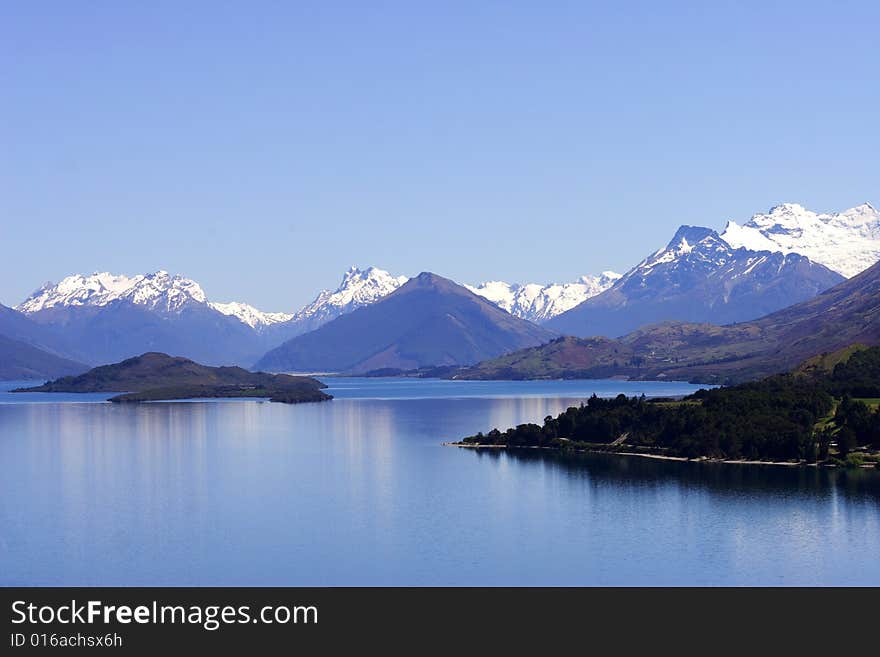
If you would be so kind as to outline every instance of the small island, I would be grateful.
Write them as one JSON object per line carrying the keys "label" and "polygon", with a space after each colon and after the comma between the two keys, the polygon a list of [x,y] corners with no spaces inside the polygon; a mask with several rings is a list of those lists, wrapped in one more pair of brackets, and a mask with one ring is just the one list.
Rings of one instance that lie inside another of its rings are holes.
{"label": "small island", "polygon": [[249,371],[239,367],[213,367],[200,364],[188,359],[155,352],[150,352],[113,364],[96,367],[78,376],[66,376],[36,387],[16,389],[12,392],[56,392],[79,393],[112,392],[121,393],[108,400],[115,403],[127,402],[160,401],[200,398],[267,398],[271,401],[288,404],[326,401],[333,398],[322,390],[326,385],[314,378]]}
{"label": "small island", "polygon": [[634,454],[671,459],[703,459],[880,468],[880,349],[855,346],[811,359],[792,372],[733,386],[699,391],[681,399],[650,399],[620,395],[609,400],[593,396],[586,403],[544,420],[543,425],[525,424],[502,431],[495,429],[450,444],[462,447],[527,448]]}

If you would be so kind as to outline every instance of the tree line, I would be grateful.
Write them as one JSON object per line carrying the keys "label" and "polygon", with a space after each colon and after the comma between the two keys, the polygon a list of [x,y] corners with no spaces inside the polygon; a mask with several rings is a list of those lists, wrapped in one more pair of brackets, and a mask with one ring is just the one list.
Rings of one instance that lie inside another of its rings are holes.
{"label": "tree line", "polygon": [[463,444],[572,449],[628,449],[686,457],[817,462],[844,458],[859,450],[880,449],[880,407],[874,410],[860,398],[880,398],[880,347],[856,352],[829,371],[801,370],[735,386],[701,390],[681,400],[651,399],[621,395],[609,399],[593,396],[580,406],[570,408],[556,417],[547,416],[542,425],[524,424],[502,432],[497,429],[465,438]]}

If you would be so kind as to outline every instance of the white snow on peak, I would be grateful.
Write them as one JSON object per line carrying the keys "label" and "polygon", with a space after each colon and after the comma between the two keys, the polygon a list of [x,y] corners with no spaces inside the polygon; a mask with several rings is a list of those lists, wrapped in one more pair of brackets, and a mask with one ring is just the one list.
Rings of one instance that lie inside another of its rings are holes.
{"label": "white snow on peak", "polygon": [[880,212],[868,202],[838,213],[816,213],[796,203],[786,203],[773,207],[767,214],[756,214],[742,226],[730,220],[721,237],[734,247],[743,247],[753,250],[767,250],[785,253],[799,253],[847,277],[851,277],[876,263],[880,258]]}
{"label": "white snow on peak", "polygon": [[206,303],[205,293],[197,282],[161,270],[152,274],[131,277],[104,272],[87,275],[76,274],[65,278],[57,284],[47,283],[16,308],[28,314],[59,306],[103,306],[120,299],[125,299],[135,304],[170,312],[179,311],[187,302]]}
{"label": "white snow on peak", "polygon": [[358,308],[372,303],[396,290],[408,280],[407,276],[393,276],[388,272],[372,266],[364,269],[353,266],[345,272],[341,284],[334,290],[322,290],[314,300],[295,313],[291,319],[295,322],[303,322],[311,329]]}
{"label": "white snow on peak", "polygon": [[45,284],[22,303],[15,308],[23,313],[32,313],[57,306],[101,306],[105,305],[136,284],[141,277],[131,277],[103,272],[87,275],[78,274],[66,277],[57,284],[49,282]]}
{"label": "white snow on peak", "polygon": [[560,284],[512,284],[501,281],[488,281],[476,286],[464,285],[471,291],[518,317],[536,322],[546,321],[574,307],[587,299],[600,293],[611,286],[622,275],[611,271],[605,271],[597,276],[583,275],[575,282]]}
{"label": "white snow on peak", "polygon": [[206,295],[198,283],[177,275],[170,275],[167,271],[161,270],[155,273],[143,276],[132,286],[119,295],[119,299],[125,299],[137,305],[142,305],[154,310],[169,312],[178,312],[187,304],[193,302],[203,304],[207,302]]}
{"label": "white snow on peak", "polygon": [[102,307],[114,301],[123,300],[160,312],[177,313],[189,304],[205,304],[226,315],[234,316],[255,329],[271,324],[289,320],[293,315],[281,313],[266,313],[243,303],[209,303],[201,286],[192,280],[160,270],[152,274],[132,276],[120,275],[104,272],[87,275],[78,274],[66,277],[57,284],[47,283],[16,308],[23,313],[30,314],[57,307],[95,306]]}
{"label": "white snow on peak", "polygon": [[779,251],[778,245],[758,230],[742,226],[733,221],[728,221],[726,226],[722,234],[724,240],[735,248],[744,248],[754,251]]}
{"label": "white snow on peak", "polygon": [[292,319],[294,315],[289,313],[277,312],[263,312],[248,304],[239,302],[220,303],[218,302],[209,302],[208,305],[222,314],[235,317],[252,328],[258,329],[274,324],[286,322]]}
{"label": "white snow on peak", "polygon": [[634,278],[645,278],[658,266],[681,262],[702,263],[713,263],[717,265],[723,265],[728,259],[733,248],[727,243],[713,230],[701,227],[681,226],[670,244],[650,255],[623,276],[624,281]]}

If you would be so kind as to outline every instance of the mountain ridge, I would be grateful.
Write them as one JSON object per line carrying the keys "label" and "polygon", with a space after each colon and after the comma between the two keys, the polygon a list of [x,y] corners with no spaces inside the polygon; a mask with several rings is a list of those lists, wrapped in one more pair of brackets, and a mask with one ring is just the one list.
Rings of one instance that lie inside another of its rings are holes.
{"label": "mountain ridge", "polygon": [[540,324],[570,309],[609,288],[622,275],[612,271],[605,271],[598,275],[585,275],[570,283],[553,283],[544,285],[531,283],[526,284],[512,283],[497,280],[487,281],[477,286],[465,285],[470,291],[486,298],[513,315]]}
{"label": "mountain ridge", "polygon": [[19,340],[15,340],[4,335],[0,335],[0,380],[16,380],[49,379],[67,375],[73,375],[78,374],[88,369],[87,365],[52,354],[33,345]]}
{"label": "mountain ridge", "polygon": [[651,254],[626,273],[606,290],[547,322],[545,326],[563,333],[584,337],[595,335],[619,337],[644,325],[666,320],[725,323],[749,320],[811,297],[843,280],[843,276],[799,254],[759,251],[732,247],[714,230],[706,227],[682,225],[666,246]]}
{"label": "mountain ridge", "polygon": [[313,331],[294,338],[268,353],[255,364],[258,368],[279,371],[330,371],[363,372],[384,368],[410,369],[435,365],[455,365],[478,361],[486,353],[499,354],[515,345],[537,344],[552,336],[552,332],[510,314],[460,285],[430,272],[423,272],[377,302],[341,316]]}
{"label": "mountain ridge", "polygon": [[841,212],[819,213],[812,211],[797,203],[785,203],[775,206],[767,213],[754,214],[749,221],[741,225],[732,220],[728,222],[721,236],[733,246],[790,253],[798,253],[849,278],[866,269],[880,259],[880,212],[871,203],[866,202]]}
{"label": "mountain ridge", "polygon": [[812,298],[750,321],[721,326],[704,323],[667,322],[645,326],[618,339],[564,337],[543,345],[514,352],[450,374],[450,378],[477,379],[506,378],[551,378],[625,376],[629,378],[683,380],[708,383],[738,383],[792,369],[811,358],[856,345],[880,346],[880,262]]}

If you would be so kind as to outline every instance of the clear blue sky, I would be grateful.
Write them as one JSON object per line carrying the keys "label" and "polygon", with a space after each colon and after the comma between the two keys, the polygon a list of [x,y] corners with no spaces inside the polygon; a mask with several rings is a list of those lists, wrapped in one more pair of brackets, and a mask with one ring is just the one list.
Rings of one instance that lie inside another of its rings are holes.
{"label": "clear blue sky", "polygon": [[727,218],[742,220],[779,202],[796,201],[818,210],[842,209],[866,201],[880,202],[880,3],[874,2],[330,2],[35,2],[3,2],[0,20],[0,303],[16,304],[42,282],[72,273],[105,270],[128,273],[167,269],[199,280],[213,300],[244,300],[268,310],[290,310],[337,282],[346,266],[373,264],[408,276],[428,269],[458,280],[562,281],[608,268],[622,271],[667,241],[682,222],[721,228]]}

